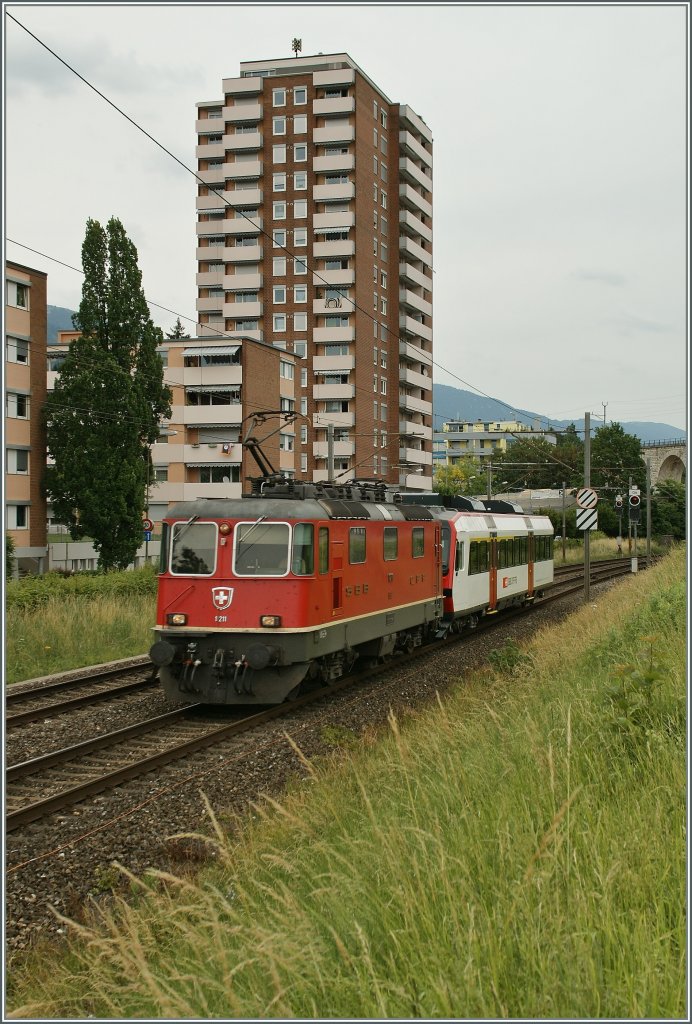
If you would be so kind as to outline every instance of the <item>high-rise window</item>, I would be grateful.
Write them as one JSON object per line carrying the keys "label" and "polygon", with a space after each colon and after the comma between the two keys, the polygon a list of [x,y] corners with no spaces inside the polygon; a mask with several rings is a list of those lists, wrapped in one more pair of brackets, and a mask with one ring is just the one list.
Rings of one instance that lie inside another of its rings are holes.
{"label": "high-rise window", "polygon": [[278,89],[274,89],[272,94],[273,96],[273,106],[275,107],[282,106],[286,105],[286,90],[282,88]]}
{"label": "high-rise window", "polygon": [[294,90],[294,105],[300,105],[307,103],[307,87],[296,87]]}
{"label": "high-rise window", "polygon": [[305,134],[307,131],[307,115],[298,115],[294,117],[294,134]]}
{"label": "high-rise window", "polygon": [[275,145],[272,147],[273,159],[273,163],[286,163],[286,145]]}
{"label": "high-rise window", "polygon": [[273,135],[286,135],[286,121],[285,117],[274,117],[272,122],[273,128]]}

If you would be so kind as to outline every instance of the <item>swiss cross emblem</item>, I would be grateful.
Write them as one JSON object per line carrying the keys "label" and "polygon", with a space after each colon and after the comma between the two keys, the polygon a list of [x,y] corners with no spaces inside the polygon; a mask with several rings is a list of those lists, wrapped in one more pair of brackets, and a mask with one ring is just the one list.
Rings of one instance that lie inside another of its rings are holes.
{"label": "swiss cross emblem", "polygon": [[216,587],[212,589],[212,598],[214,606],[219,610],[223,610],[229,607],[232,601],[233,593],[233,589],[226,587]]}

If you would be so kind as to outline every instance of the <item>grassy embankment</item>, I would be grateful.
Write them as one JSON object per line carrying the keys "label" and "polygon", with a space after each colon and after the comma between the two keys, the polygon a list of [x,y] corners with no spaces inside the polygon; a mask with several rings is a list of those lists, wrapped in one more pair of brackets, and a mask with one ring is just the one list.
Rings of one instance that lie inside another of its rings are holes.
{"label": "grassy embankment", "polygon": [[66,577],[55,574],[7,582],[6,594],[6,682],[11,683],[48,674],[146,653],[154,640],[151,628],[155,621],[155,598],[157,578],[152,566],[133,571],[100,575],[77,575]]}
{"label": "grassy embankment", "polygon": [[134,903],[121,905],[72,940],[72,951],[58,963],[43,955],[12,971],[14,1016],[101,1016],[125,1019],[248,1017],[530,1017],[685,1018],[685,642],[686,596],[684,551],[677,550],[647,573],[630,578],[521,650],[512,643],[494,653],[492,667],[473,676],[436,706],[397,724],[371,748],[363,744],[311,769],[309,784],[294,785],[281,806],[269,803],[228,837],[219,830],[220,860],[192,882],[152,874],[133,884]]}

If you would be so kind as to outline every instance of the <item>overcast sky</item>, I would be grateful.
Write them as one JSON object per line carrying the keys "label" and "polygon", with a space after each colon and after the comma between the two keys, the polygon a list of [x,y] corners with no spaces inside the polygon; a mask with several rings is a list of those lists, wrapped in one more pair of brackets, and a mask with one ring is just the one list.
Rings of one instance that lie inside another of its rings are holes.
{"label": "overcast sky", "polygon": [[[346,51],[392,101],[408,104],[425,119],[434,134],[434,350],[436,382],[473,389],[557,419],[579,418],[586,410],[623,422],[648,419],[686,428],[687,345],[686,298],[686,72],[687,5],[613,6],[295,5],[38,5],[13,3],[2,6],[190,167],[194,167],[196,102],[222,99],[222,78],[238,76],[240,61],[290,56],[293,36],[302,38],[303,55]],[[12,21],[5,16],[5,201],[7,237],[79,268],[86,220],[119,217],[137,247],[147,299],[195,319],[195,181]],[[81,276],[8,242],[5,257],[48,272],[48,303],[76,309],[80,300]],[[153,318],[167,331],[175,316],[152,307]]]}

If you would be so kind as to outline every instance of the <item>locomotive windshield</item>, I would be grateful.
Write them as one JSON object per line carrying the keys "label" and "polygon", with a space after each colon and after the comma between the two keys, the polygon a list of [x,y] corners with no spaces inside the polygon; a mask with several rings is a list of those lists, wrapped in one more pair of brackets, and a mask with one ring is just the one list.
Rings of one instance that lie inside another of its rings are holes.
{"label": "locomotive windshield", "polygon": [[285,523],[268,523],[259,521],[248,523],[238,523],[235,535],[234,571],[237,576],[280,576],[287,575],[290,537],[290,526]]}
{"label": "locomotive windshield", "polygon": [[213,523],[190,522],[176,522],[172,528],[170,572],[175,575],[211,575],[215,571],[217,526]]}

